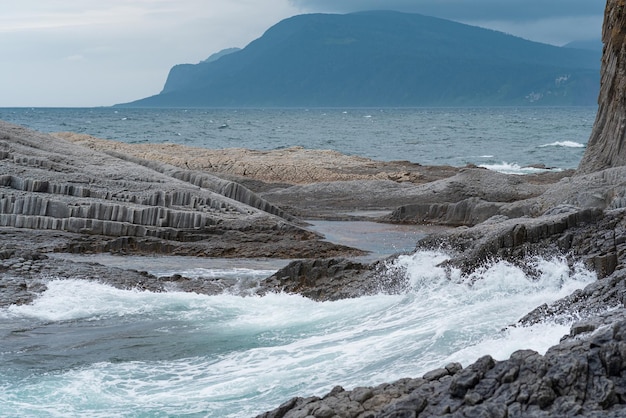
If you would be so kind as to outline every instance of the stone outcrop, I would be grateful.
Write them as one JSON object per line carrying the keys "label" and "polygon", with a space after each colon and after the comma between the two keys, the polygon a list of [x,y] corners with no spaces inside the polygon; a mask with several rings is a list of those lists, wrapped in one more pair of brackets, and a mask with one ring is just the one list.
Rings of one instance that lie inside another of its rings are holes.
{"label": "stone outcrop", "polygon": [[155,161],[185,169],[201,171],[205,173],[217,173],[221,176],[230,176],[240,182],[253,179],[258,182],[294,185],[329,182],[361,180],[389,180],[399,182],[424,183],[456,174],[456,168],[446,166],[436,167],[428,167],[406,161],[389,162],[387,163],[356,156],[349,156],[330,150],[314,150],[301,147],[291,147],[286,149],[266,151],[235,148],[215,150],[190,147],[174,144],[128,144],[96,138],[88,135],[65,132],[54,134],[58,137],[100,151],[116,152],[122,155],[133,156],[149,161]]}
{"label": "stone outcrop", "polygon": [[604,50],[601,67],[601,85],[598,102],[599,106],[597,116],[585,154],[579,166],[581,172],[587,173],[613,167],[626,165],[626,9],[626,2],[622,0],[607,0],[602,35]]}
{"label": "stone outcrop", "polygon": [[425,237],[416,244],[419,249],[447,249],[453,256],[448,263],[468,273],[494,259],[502,259],[523,265],[529,256],[567,254],[578,260],[584,260],[589,268],[596,271],[601,277],[611,274],[615,269],[616,263],[603,262],[602,260],[617,259],[626,249],[621,240],[626,240],[625,219],[626,215],[624,209],[607,216],[601,209],[595,208],[581,210],[570,206],[560,206],[538,218],[525,218],[509,219],[496,217],[471,228],[463,228]]}
{"label": "stone outcrop", "polygon": [[86,252],[99,251],[138,252],[215,256],[241,256],[286,257],[359,253],[320,241],[317,235],[298,226],[288,214],[240,184],[205,173],[182,169],[162,163],[120,154],[114,151],[98,152],[64,140],[5,123],[0,123],[0,226],[45,231],[56,231],[68,234],[63,246],[55,250]]}
{"label": "stone outcrop", "polygon": [[524,176],[503,174],[480,168],[461,168],[455,174],[423,184],[377,180],[321,183],[298,185],[259,193],[266,199],[282,207],[288,207],[293,213],[304,214],[336,213],[342,211],[394,209],[392,214],[381,218],[382,221],[397,223],[413,223],[451,225],[473,225],[481,222],[496,214],[503,214],[509,216],[522,216],[532,212],[533,208],[520,205],[513,207],[512,202],[523,202],[539,196],[560,180],[572,174],[568,171],[559,173],[546,173]]}
{"label": "stone outcrop", "polygon": [[[444,166],[424,166],[404,161],[382,162],[360,157],[343,155],[330,150],[312,150],[296,147],[281,150],[261,151],[238,149],[213,150],[193,148],[172,144],[126,144],[73,133],[57,133],[56,136],[90,148],[136,162],[158,167],[160,163],[178,167],[186,175],[213,177],[206,187],[217,193],[224,194],[235,185],[245,185],[265,201],[283,209],[283,213],[276,213],[264,206],[238,199],[263,210],[285,216],[285,211],[302,218],[348,219],[357,216],[344,214],[361,211],[396,211],[382,221],[409,223],[433,223],[447,225],[475,225],[497,214],[509,216],[538,215],[536,208],[510,203],[529,200],[542,194],[553,184],[572,175],[572,171],[550,172],[521,176],[503,174],[480,168],[456,168]],[[233,180],[228,187],[221,186],[211,173]]]}
{"label": "stone outcrop", "polygon": [[494,216],[510,218],[531,217],[536,218],[560,205],[568,205],[582,209],[595,208],[612,210],[626,207],[626,167],[616,167],[596,172],[584,174],[571,172],[555,173],[548,173],[534,177],[507,175],[490,172],[486,174],[474,169],[463,169],[458,175],[429,184],[414,187],[414,194],[407,190],[406,195],[415,198],[413,202],[400,206],[383,219],[390,222],[437,224],[457,226],[474,226]]}
{"label": "stone outcrop", "polygon": [[385,261],[379,261],[373,265],[365,264],[346,259],[316,259],[314,260],[296,260],[269,277],[260,282],[257,293],[262,294],[273,292],[297,293],[316,301],[330,301],[383,293],[392,294],[397,294],[407,289],[407,283],[403,274],[394,274],[388,267]]}
{"label": "stone outcrop", "polygon": [[413,191],[405,194],[412,202],[398,207],[388,216],[382,219],[391,222],[433,224],[460,226],[474,226],[496,215],[514,218],[525,216],[538,216],[546,208],[537,205],[535,199],[544,194],[556,182],[570,176],[572,172],[538,174],[530,176],[509,175],[478,168],[464,168],[457,175],[421,186],[416,186]]}
{"label": "stone outcrop", "polygon": [[564,342],[550,349],[543,356],[531,350],[516,351],[507,361],[495,361],[491,356],[484,356],[466,368],[455,362],[427,373],[420,378],[405,379],[375,387],[360,387],[349,391],[337,386],[324,397],[294,398],[272,411],[261,414],[258,418],[348,417],[370,418],[427,417],[439,416],[508,418],[513,417],[623,417],[626,400],[626,380],[622,378],[626,365],[626,320],[609,316],[604,318],[606,324],[593,332],[583,324],[573,327],[573,332]]}

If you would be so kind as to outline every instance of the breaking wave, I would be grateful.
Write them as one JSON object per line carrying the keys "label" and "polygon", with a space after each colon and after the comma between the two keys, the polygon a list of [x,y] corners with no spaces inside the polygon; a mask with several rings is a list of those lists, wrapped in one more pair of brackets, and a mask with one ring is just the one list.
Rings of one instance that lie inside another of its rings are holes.
{"label": "breaking wave", "polygon": [[392,267],[406,275],[411,289],[402,295],[380,295],[330,302],[315,302],[297,295],[271,294],[263,297],[211,296],[177,292],[155,293],[115,289],[99,283],[80,280],[58,280],[50,282],[47,290],[31,304],[0,310],[0,328],[3,347],[0,353],[0,402],[6,415],[120,416],[132,411],[138,415],[195,415],[229,417],[250,416],[273,408],[293,396],[323,395],[337,384],[349,388],[386,382],[409,376],[415,377],[454,360],[466,365],[487,353],[502,360],[518,349],[528,348],[543,352],[568,331],[567,325],[542,324],[527,328],[506,328],[535,307],[562,297],[596,279],[593,274],[581,267],[571,268],[563,258],[529,260],[539,275],[531,278],[513,264],[497,261],[464,278],[457,270],[439,267],[449,256],[439,252],[420,252],[399,257]]}

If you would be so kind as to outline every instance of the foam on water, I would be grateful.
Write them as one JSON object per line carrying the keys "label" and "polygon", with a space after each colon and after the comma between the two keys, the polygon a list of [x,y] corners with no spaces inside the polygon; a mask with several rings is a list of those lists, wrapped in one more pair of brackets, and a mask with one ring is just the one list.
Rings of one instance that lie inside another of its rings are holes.
{"label": "foam on water", "polygon": [[549,171],[561,171],[560,169],[552,170],[544,168],[540,168],[528,166],[523,167],[516,163],[500,162],[502,163],[484,164],[480,164],[479,167],[480,167],[506,174],[520,174],[518,175],[537,173]]}
{"label": "foam on water", "polygon": [[548,143],[550,144],[541,145],[540,148],[553,147],[577,148],[584,148],[585,144],[580,143],[572,141],[556,141],[558,142]]}
{"label": "foam on water", "polygon": [[[515,349],[530,348],[543,352],[567,332],[567,325],[542,324],[531,328],[505,328],[536,306],[560,298],[594,280],[594,275],[580,267],[571,270],[562,258],[529,260],[538,275],[530,279],[518,268],[506,262],[496,262],[463,279],[458,271],[437,266],[448,257],[440,252],[422,252],[399,258],[392,268],[407,274],[412,288],[402,295],[379,295],[333,302],[318,303],[296,295],[271,294],[264,297],[208,296],[184,293],[155,293],[117,290],[101,284],[76,280],[52,281],[44,294],[30,305],[11,307],[0,312],[0,330],[19,325],[20,329],[7,333],[0,356],[0,402],[6,415],[96,416],[158,416],[191,414],[226,417],[250,416],[275,407],[292,396],[322,395],[338,383],[348,389],[362,385],[373,385],[405,377],[415,377],[454,360],[466,365],[488,352],[498,359],[507,358]],[[50,363],[49,369],[10,366],[27,353],[35,364]],[[59,344],[67,359],[37,351],[45,345]],[[93,346],[94,358],[75,365],[69,359],[83,352]],[[136,355],[123,357],[131,348]],[[102,334],[109,326],[115,332]],[[61,342],[49,341],[57,335]]]}

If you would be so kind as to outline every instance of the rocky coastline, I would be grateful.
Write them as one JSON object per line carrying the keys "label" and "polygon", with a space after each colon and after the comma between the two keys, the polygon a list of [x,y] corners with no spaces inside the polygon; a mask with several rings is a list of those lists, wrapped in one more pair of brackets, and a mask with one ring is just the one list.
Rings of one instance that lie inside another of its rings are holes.
{"label": "rocky coastline", "polygon": [[[1,170],[0,227],[0,306],[30,302],[44,290],[49,277],[99,280],[117,287],[159,292],[173,289],[208,294],[232,291],[234,283],[222,279],[192,280],[181,276],[157,277],[145,272],[64,260],[53,253],[142,255],[187,255],[209,257],[272,257],[295,260],[251,290],[261,294],[274,291],[294,292],[319,301],[351,298],[379,292],[398,293],[406,290],[405,276],[387,271],[385,260],[366,264],[355,259],[362,251],[325,242],[302,222],[302,214],[319,219],[362,219],[361,211],[386,211],[380,222],[440,224],[449,227],[416,242],[417,249],[446,248],[454,256],[447,262],[469,274],[490,258],[501,258],[529,268],[526,262],[533,255],[563,254],[595,271],[600,280],[554,304],[540,306],[513,325],[522,326],[550,319],[579,319],[562,342],[543,356],[530,351],[519,351],[506,361],[496,361],[488,356],[471,365],[448,364],[421,376],[349,391],[337,387],[324,397],[294,398],[262,417],[382,417],[454,415],[459,416],[620,416],[626,388],[620,374],[626,369],[625,314],[626,282],[623,255],[626,250],[626,212],[623,193],[626,168],[616,167],[590,173],[566,172],[519,176],[501,174],[474,167],[425,167],[404,162],[386,163],[332,154],[353,167],[349,178],[343,165],[334,178],[329,167],[324,168],[324,181],[285,178],[276,182],[266,177],[188,168],[190,160],[166,161],[167,148],[151,159],[126,144],[69,134],[46,135],[0,122]],[[284,158],[284,154],[246,160],[244,150],[239,159],[264,174],[262,167]],[[284,152],[307,161],[311,151],[292,149]],[[180,149],[171,156],[180,158]],[[192,155],[198,150],[182,150]]]}
{"label": "rocky coastline", "polygon": [[[468,274],[489,259],[502,258],[526,267],[529,255],[565,254],[573,261],[582,261],[597,274],[597,281],[561,300],[537,308],[521,319],[515,327],[548,320],[576,320],[569,333],[543,356],[531,350],[518,350],[506,361],[496,361],[489,355],[464,368],[459,364],[448,364],[417,378],[408,378],[374,387],[362,387],[347,391],[339,386],[323,397],[295,398],[260,416],[264,418],[327,417],[416,417],[421,416],[489,417],[564,416],[614,417],[626,415],[626,342],[624,337],[626,292],[624,256],[626,252],[626,213],[624,196],[626,173],[624,153],[626,103],[624,99],[626,80],[626,3],[622,0],[607,0],[603,30],[602,81],[598,113],[586,152],[577,171],[547,186],[542,192],[532,191],[527,179],[518,179],[522,184],[508,184],[514,190],[525,189],[528,195],[508,198],[499,194],[509,178],[483,180],[467,169],[452,177],[434,182],[422,188],[423,194],[413,202],[396,208],[386,220],[402,222],[432,222],[463,226],[442,234],[432,235],[418,242],[418,248],[444,247],[456,255],[448,262]],[[457,182],[455,177],[466,175],[466,181]],[[440,198],[429,199],[428,189]],[[487,182],[495,187],[484,188]]]}
{"label": "rocky coastline", "polygon": [[471,365],[447,364],[422,376],[347,391],[339,386],[323,397],[297,397],[262,415],[266,418],[467,416],[503,417],[526,416],[624,416],[626,412],[626,164],[623,156],[626,70],[626,3],[622,0],[609,0],[606,7],[600,107],[588,148],[578,170],[520,176],[501,174],[475,167],[427,167],[405,161],[382,162],[325,151],[297,148],[268,152],[245,150],[202,150],[170,145],[131,145],[70,133],[48,135],[0,121],[0,307],[29,303],[45,289],[49,277],[99,280],[116,287],[160,292],[172,289],[208,294],[232,290],[233,283],[223,280],[189,280],[183,276],[157,277],[149,273],[53,258],[53,253],[187,256],[296,259],[253,290],[260,294],[276,291],[296,292],[315,300],[334,300],[381,292],[396,293],[405,290],[405,276],[387,271],[385,260],[369,263],[355,260],[364,251],[331,243],[307,227],[303,219],[360,220],[365,212],[385,212],[379,222],[442,225],[448,228],[417,241],[416,249],[446,248],[452,256],[448,263],[467,274],[494,258],[504,259],[533,271],[526,261],[533,256],[562,255],[595,271],[599,280],[563,299],[537,308],[511,326],[522,326],[551,319],[576,320],[569,334],[544,355],[521,349],[503,362],[486,356]]}

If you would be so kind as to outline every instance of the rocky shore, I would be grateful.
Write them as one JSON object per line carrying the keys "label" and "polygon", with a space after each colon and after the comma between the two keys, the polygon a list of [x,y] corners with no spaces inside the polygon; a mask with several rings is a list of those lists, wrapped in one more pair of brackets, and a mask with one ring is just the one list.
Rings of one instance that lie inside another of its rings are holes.
{"label": "rocky shore", "polygon": [[[626,346],[624,342],[626,283],[622,257],[626,250],[625,167],[613,167],[601,171],[549,173],[526,176],[505,175],[478,168],[426,167],[408,163],[386,163],[338,155],[358,178],[346,179],[346,167],[338,167],[335,179],[330,173],[334,166],[323,168],[325,181],[286,178],[272,184],[269,178],[188,169],[189,161],[165,161],[167,145],[154,160],[141,155],[129,145],[66,134],[53,137],[0,122],[1,170],[0,227],[0,306],[28,303],[44,290],[49,277],[96,279],[114,286],[159,292],[173,289],[209,294],[231,290],[234,284],[225,279],[193,280],[180,276],[156,277],[145,272],[64,260],[51,253],[90,253],[188,255],[212,257],[271,257],[297,259],[261,283],[255,292],[292,291],[321,302],[382,292],[393,293],[406,291],[406,277],[400,272],[387,271],[385,259],[369,265],[354,259],[361,251],[328,243],[306,227],[301,214],[322,219],[360,219],[363,211],[387,211],[380,221],[437,224],[452,227],[416,242],[418,249],[446,248],[454,256],[447,262],[469,274],[488,260],[498,257],[516,263],[533,273],[527,257],[535,255],[566,254],[572,262],[581,261],[597,273],[600,280],[554,304],[541,306],[518,321],[518,327],[550,319],[578,320],[561,343],[543,356],[531,351],[516,352],[508,361],[496,361],[488,356],[471,365],[447,364],[422,376],[348,391],[337,387],[324,397],[294,398],[262,417],[388,417],[452,415],[459,416],[620,416],[626,396],[622,370],[626,370]],[[294,149],[247,160],[244,151],[238,158],[250,166],[269,166],[289,152],[295,160],[313,152]],[[393,179],[400,165],[408,175]],[[185,150],[192,156],[198,150]]]}
{"label": "rocky shore", "polygon": [[[360,387],[347,392],[339,386],[323,397],[293,398],[261,418],[325,417],[416,417],[421,416],[496,417],[559,416],[620,417],[626,415],[626,344],[624,331],[626,324],[626,273],[624,257],[626,252],[625,149],[626,24],[625,1],[607,0],[603,31],[604,51],[602,65],[602,82],[597,119],[584,157],[577,171],[553,184],[530,185],[527,179],[516,179],[521,183],[515,184],[505,177],[485,180],[466,168],[454,176],[421,187],[422,194],[413,202],[398,207],[386,220],[405,222],[432,222],[465,226],[442,234],[430,236],[418,242],[418,248],[445,247],[455,255],[449,262],[468,274],[489,259],[502,258],[527,268],[530,275],[533,267],[525,261],[532,255],[566,254],[572,261],[582,261],[598,275],[598,281],[553,304],[541,306],[519,320],[517,327],[548,320],[576,321],[567,335],[544,355],[528,350],[517,351],[506,361],[496,361],[488,355],[465,367],[459,364],[447,364],[420,377],[404,379],[374,387]],[[507,182],[509,187],[526,195],[506,197]],[[485,189],[486,182],[495,186]],[[466,175],[464,182],[456,180]]]}
{"label": "rocky shore", "polygon": [[382,162],[325,151],[296,148],[267,152],[244,150],[203,150],[171,145],[131,145],[69,133],[46,135],[0,121],[0,306],[29,303],[43,291],[50,277],[98,280],[122,288],[135,288],[158,292],[173,289],[209,294],[232,290],[233,283],[223,280],[190,280],[181,276],[157,277],[147,273],[55,258],[52,253],[141,255],[150,254],[214,257],[270,257],[296,260],[260,283],[255,292],[287,291],[321,301],[349,298],[380,292],[404,292],[407,278],[400,272],[389,272],[384,259],[370,264],[355,260],[363,251],[327,242],[307,226],[303,219],[360,220],[366,212],[381,212],[380,222],[442,225],[450,228],[416,242],[417,249],[445,248],[452,256],[448,263],[468,275],[492,258],[506,259],[534,273],[528,257],[560,254],[596,272],[599,280],[562,300],[539,307],[511,326],[520,326],[550,320],[576,321],[561,343],[542,355],[525,349],[502,362],[486,356],[471,365],[447,364],[422,376],[347,391],[339,386],[323,397],[298,397],[260,416],[266,418],[467,416],[503,417],[526,416],[625,416],[626,396],[626,161],[624,144],[626,109],[626,17],[624,0],[608,0],[604,28],[605,49],[599,112],[585,156],[577,171],[519,176],[501,174],[475,167],[427,167],[407,162]]}

